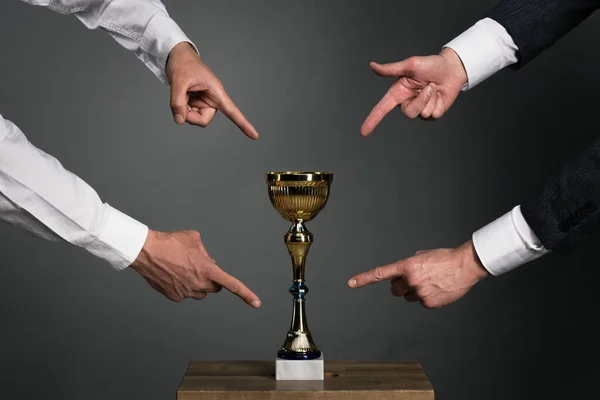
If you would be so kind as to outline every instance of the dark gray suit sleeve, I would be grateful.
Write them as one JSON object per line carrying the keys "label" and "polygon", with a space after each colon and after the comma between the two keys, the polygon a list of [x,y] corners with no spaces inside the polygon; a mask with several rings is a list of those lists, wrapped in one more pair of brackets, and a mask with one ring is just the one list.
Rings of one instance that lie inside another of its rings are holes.
{"label": "dark gray suit sleeve", "polygon": [[[537,197],[521,204],[521,211],[526,221],[545,247],[555,251],[570,250],[600,228],[600,139],[598,139],[590,147],[571,163],[564,167],[560,174],[546,184]],[[526,64],[578,25],[600,6],[600,0],[503,0],[489,12],[488,17],[500,23],[511,36],[519,49],[518,62],[511,67],[518,69]]]}
{"label": "dark gray suit sleeve", "polygon": [[519,49],[518,62],[510,67],[516,69],[525,65],[539,54],[551,46],[560,38],[577,26],[595,10],[600,8],[600,0],[503,0],[493,8],[487,16],[502,25],[511,36]]}
{"label": "dark gray suit sleeve", "polygon": [[521,205],[521,210],[524,218],[546,248],[557,251],[570,250],[593,233],[600,230],[600,139],[598,139],[572,162],[565,166],[558,176],[548,182],[537,196]]}

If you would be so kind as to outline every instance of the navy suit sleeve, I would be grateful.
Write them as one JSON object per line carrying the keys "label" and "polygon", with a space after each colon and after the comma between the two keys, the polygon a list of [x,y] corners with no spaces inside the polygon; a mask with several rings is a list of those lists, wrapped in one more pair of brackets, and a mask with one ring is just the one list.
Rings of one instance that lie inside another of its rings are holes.
{"label": "navy suit sleeve", "polygon": [[559,39],[578,25],[594,11],[600,7],[600,0],[503,0],[493,8],[487,16],[499,23],[506,29],[519,49],[518,62],[510,67],[517,69],[525,65],[539,54],[551,46]]}
{"label": "navy suit sleeve", "polygon": [[536,197],[521,204],[521,210],[524,218],[546,248],[557,251],[568,251],[600,229],[600,139],[598,139],[573,161],[564,167],[558,175],[547,183]]}

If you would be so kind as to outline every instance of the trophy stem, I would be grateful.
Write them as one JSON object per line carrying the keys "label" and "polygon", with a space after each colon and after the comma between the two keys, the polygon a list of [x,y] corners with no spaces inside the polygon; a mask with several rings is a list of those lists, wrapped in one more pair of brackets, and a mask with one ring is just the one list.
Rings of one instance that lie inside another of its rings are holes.
{"label": "trophy stem", "polygon": [[305,309],[305,297],[309,290],[304,282],[305,278],[305,263],[308,252],[313,240],[313,235],[306,228],[302,220],[298,220],[293,222],[292,226],[285,236],[285,243],[292,259],[293,267],[293,284],[289,290],[293,297],[293,311],[291,325],[284,344],[278,353],[278,358],[291,359],[314,359],[321,356],[321,352],[314,343],[310,332],[308,328]]}

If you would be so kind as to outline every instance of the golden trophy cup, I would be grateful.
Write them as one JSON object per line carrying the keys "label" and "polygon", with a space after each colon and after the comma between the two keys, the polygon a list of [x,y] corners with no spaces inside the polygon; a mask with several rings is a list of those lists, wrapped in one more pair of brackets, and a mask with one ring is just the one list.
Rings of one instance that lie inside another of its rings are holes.
{"label": "golden trophy cup", "polygon": [[266,179],[271,203],[281,216],[293,224],[285,235],[284,240],[292,260],[293,274],[293,283],[289,290],[293,297],[293,308],[291,325],[284,343],[277,355],[278,360],[313,360],[321,358],[321,352],[314,342],[307,323],[305,305],[305,297],[309,290],[305,283],[305,264],[309,249],[313,241],[313,234],[306,228],[305,223],[315,218],[319,212],[323,209],[328,201],[333,174],[328,172],[267,172]]}

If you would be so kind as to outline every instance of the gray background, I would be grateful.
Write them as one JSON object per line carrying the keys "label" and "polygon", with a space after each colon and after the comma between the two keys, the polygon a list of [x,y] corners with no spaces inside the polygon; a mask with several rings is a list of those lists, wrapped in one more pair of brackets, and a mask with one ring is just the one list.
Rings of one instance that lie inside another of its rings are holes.
{"label": "gray background", "polygon": [[168,90],[141,63],[103,32],[86,30],[78,20],[11,0],[0,3],[0,113],[20,126],[34,144],[57,157],[68,168],[90,183],[107,202],[158,230],[198,229],[209,250],[224,269],[241,279],[261,297],[264,307],[255,311],[226,291],[200,302],[172,303],[153,291],[134,271],[116,272],[103,262],[68,244],[44,242],[6,225],[0,226],[0,398],[114,399],[172,399],[190,359],[273,359],[287,332],[291,309],[291,266],[282,238],[289,225],[270,207],[263,178],[265,170],[332,170],[336,175],[327,209],[309,227],[317,237],[308,261],[308,318],[314,337],[327,359],[417,360],[422,363],[440,399],[572,398],[585,393],[597,377],[598,331],[593,327],[597,314],[597,238],[587,242],[569,256],[551,255],[501,277],[485,280],[455,305],[432,311],[390,296],[388,283],[351,292],[345,282],[353,274],[409,256],[419,249],[457,246],[469,238],[471,233],[531,195],[597,135],[599,15],[595,15],[520,72],[506,70],[462,96],[447,115],[438,122],[409,121],[396,111],[367,139],[359,137],[360,123],[394,80],[376,77],[368,68],[368,61],[394,61],[413,55],[430,55],[484,15],[495,1],[321,1],[166,1],[172,16],[198,45],[204,58],[222,80],[234,100],[262,135],[258,142],[248,140],[220,114],[208,130],[173,124],[168,105]]}

